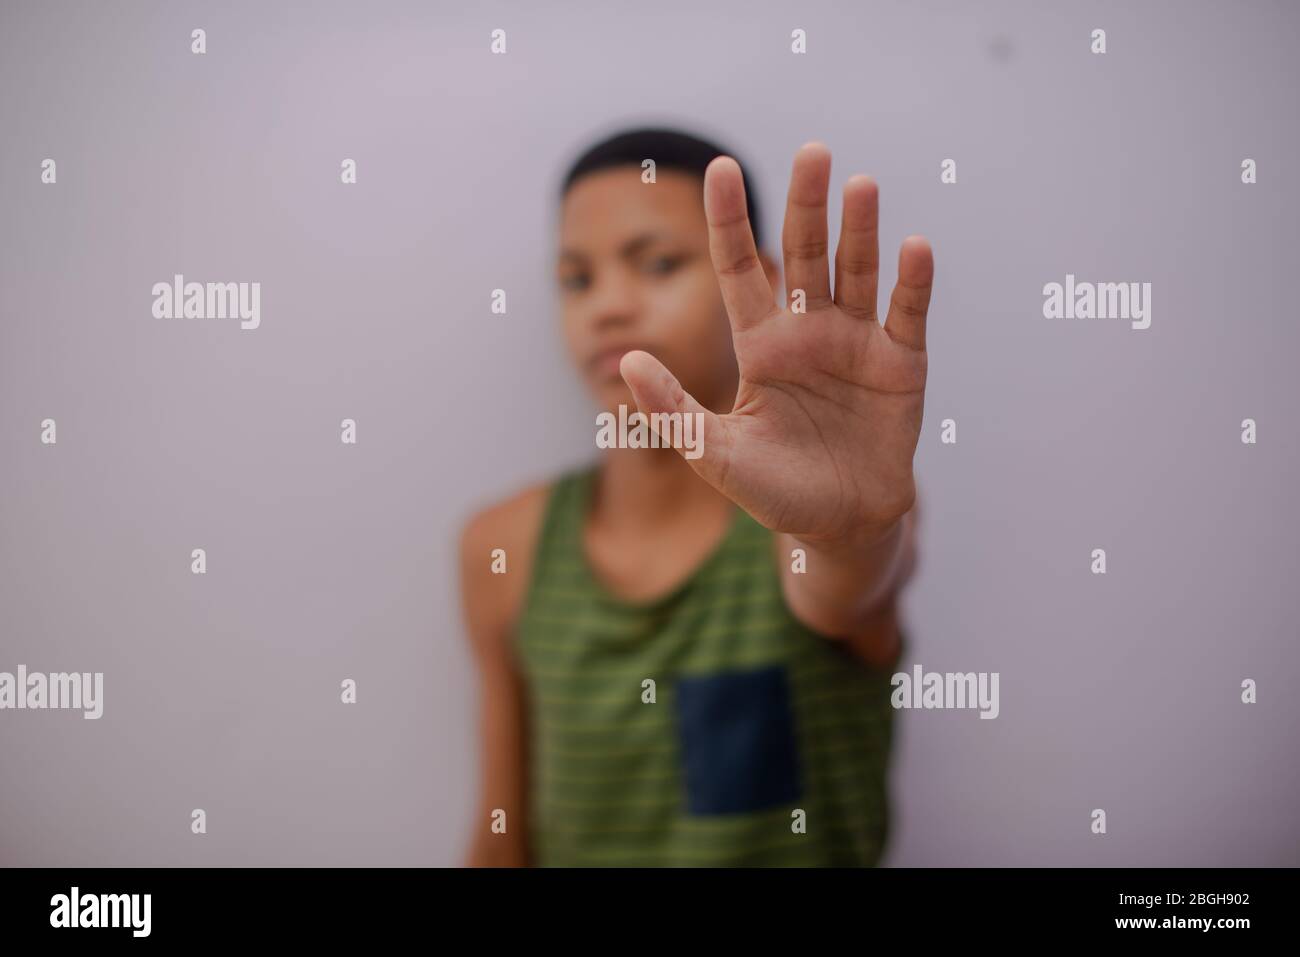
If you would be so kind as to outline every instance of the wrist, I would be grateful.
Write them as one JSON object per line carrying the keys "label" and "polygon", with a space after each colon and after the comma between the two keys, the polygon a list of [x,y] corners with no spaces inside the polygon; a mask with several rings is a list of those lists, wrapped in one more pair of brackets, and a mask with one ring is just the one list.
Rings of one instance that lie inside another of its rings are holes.
{"label": "wrist", "polygon": [[882,526],[863,527],[834,538],[814,538],[791,535],[797,546],[826,558],[838,561],[880,560],[881,555],[892,554],[900,549],[903,539],[903,518],[900,517]]}
{"label": "wrist", "polygon": [[850,635],[876,628],[883,605],[896,590],[904,565],[907,537],[904,518],[874,531],[832,540],[810,539],[788,536],[787,545],[805,550],[807,574],[783,574],[787,599],[797,617],[813,630],[829,635]]}

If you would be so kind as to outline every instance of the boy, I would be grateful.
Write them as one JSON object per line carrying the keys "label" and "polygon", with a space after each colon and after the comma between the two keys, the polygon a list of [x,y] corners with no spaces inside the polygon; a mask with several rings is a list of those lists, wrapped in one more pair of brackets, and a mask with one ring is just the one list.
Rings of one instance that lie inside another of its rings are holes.
{"label": "boy", "polygon": [[[776,301],[777,266],[758,246],[758,211],[735,160],[710,143],[675,131],[642,128],[596,144],[576,162],[563,182],[558,269],[564,336],[580,373],[602,410],[691,415],[704,425],[699,449],[608,447],[597,464],[527,490],[473,517],[461,537],[463,602],[481,687],[482,803],[467,861],[473,865],[873,865],[880,857],[887,829],[885,778],[891,731],[890,678],[902,644],[896,598],[914,563],[915,497],[912,462],[921,424],[926,373],[925,324],[933,273],[931,249],[921,236],[905,240],[886,322],[877,322],[877,187],[866,175],[848,179],[832,289],[827,258],[828,149],[810,142],[795,155],[783,233],[786,299]],[[491,573],[493,550],[506,550],[508,574]],[[655,183],[642,182],[642,161],[656,160]]]}

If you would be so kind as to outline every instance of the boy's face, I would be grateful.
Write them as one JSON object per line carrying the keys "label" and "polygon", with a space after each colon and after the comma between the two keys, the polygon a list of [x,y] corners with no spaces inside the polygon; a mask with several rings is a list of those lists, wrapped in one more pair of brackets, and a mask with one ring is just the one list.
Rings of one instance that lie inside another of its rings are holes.
{"label": "boy's face", "polygon": [[640,167],[629,165],[600,170],[583,176],[573,184],[562,202],[558,270],[563,328],[570,354],[599,405],[612,412],[620,404],[636,406],[619,373],[619,359],[628,350],[640,349],[656,356],[703,405],[720,412],[731,411],[737,388],[737,370],[730,327],[710,256],[700,177],[677,170],[658,171],[655,184],[642,183]]}

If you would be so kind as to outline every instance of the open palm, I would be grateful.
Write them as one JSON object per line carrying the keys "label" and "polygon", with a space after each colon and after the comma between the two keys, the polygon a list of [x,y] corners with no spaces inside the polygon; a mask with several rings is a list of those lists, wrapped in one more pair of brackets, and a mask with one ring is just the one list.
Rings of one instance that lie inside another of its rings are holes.
{"label": "open palm", "polygon": [[782,239],[788,305],[802,289],[807,311],[778,308],[757,254],[747,214],[741,167],[730,157],[717,157],[706,170],[704,188],[711,256],[731,323],[740,376],[736,401],[731,413],[719,416],[697,403],[658,360],[644,352],[629,352],[620,368],[642,412],[703,413],[703,455],[690,461],[698,474],[767,527],[810,542],[835,544],[873,539],[909,510],[915,498],[912,462],[921,427],[926,376],[925,326],[934,272],[931,248],[923,237],[909,237],[900,248],[898,277],[884,326],[877,321],[878,191],[872,178],[857,175],[846,182],[833,295],[829,275],[827,205],[831,158],[824,144],[810,143],[799,150],[794,161]]}

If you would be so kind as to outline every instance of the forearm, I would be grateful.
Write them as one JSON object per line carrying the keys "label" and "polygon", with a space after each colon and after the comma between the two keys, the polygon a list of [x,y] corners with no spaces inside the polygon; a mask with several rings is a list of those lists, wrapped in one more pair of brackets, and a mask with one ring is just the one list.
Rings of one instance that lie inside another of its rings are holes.
{"label": "forearm", "polygon": [[[882,610],[897,589],[907,565],[907,548],[913,514],[909,512],[869,542],[836,545],[808,543],[786,534],[778,535],[783,591],[791,612],[810,629],[832,638],[855,638],[867,633],[881,632]],[[797,561],[796,548],[803,551],[802,563]]]}

